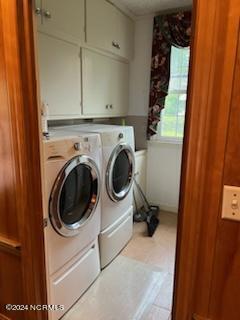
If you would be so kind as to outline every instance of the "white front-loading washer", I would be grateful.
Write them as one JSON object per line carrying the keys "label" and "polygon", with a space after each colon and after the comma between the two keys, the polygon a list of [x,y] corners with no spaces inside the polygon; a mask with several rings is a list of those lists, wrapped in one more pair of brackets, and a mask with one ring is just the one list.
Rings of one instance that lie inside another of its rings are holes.
{"label": "white front-loading washer", "polygon": [[50,133],[50,138],[43,141],[43,152],[44,216],[45,226],[44,230],[48,296],[48,304],[53,305],[64,306],[55,311],[49,312],[49,319],[59,319],[76,301],[83,294],[96,278],[100,271],[100,264],[98,238],[100,231],[101,203],[100,195],[101,181],[102,152],[100,136],[97,134],[85,133],[87,134],[72,134],[62,131]]}
{"label": "white front-loading washer", "polygon": [[[133,226],[133,212],[132,201],[133,194],[132,189],[135,161],[134,151],[135,147],[134,138],[134,132],[132,127],[128,126],[102,125],[98,124],[83,124],[79,125],[64,127],[65,130],[69,130],[77,132],[83,132],[83,131],[99,133],[101,137],[103,156],[103,183],[101,197],[102,204],[101,217],[101,231],[99,237],[101,267],[103,268],[112,261],[114,257],[118,254],[131,238]],[[63,127],[58,127],[53,130],[63,130]]]}

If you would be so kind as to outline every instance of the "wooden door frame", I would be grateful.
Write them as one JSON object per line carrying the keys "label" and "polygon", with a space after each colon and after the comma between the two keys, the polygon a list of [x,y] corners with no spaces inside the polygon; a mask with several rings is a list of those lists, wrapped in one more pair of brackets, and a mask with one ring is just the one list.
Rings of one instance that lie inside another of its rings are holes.
{"label": "wooden door frame", "polygon": [[[173,320],[189,320],[194,319],[209,320],[209,310],[218,224],[221,219],[221,210],[224,165],[230,110],[234,67],[230,62],[235,60],[237,48],[236,43],[237,28],[229,22],[229,17],[233,16],[234,8],[230,7],[231,1],[205,0],[195,0],[193,8],[193,39],[192,43],[188,99],[184,142],[183,151],[179,216],[175,273],[173,316]],[[230,85],[224,87],[223,80]]]}
{"label": "wooden door frame", "polygon": [[[203,173],[206,168],[206,148],[204,141],[206,130],[208,114],[208,99],[209,89],[203,84],[208,81],[211,76],[211,68],[210,63],[204,66],[203,61],[208,61],[208,57],[203,57],[202,64],[199,69],[205,72],[200,73],[196,66],[196,61],[199,61],[198,55],[200,55],[199,49],[203,44],[203,38],[206,46],[205,54],[213,50],[212,34],[215,14],[215,6],[216,1],[212,1],[211,11],[207,13],[205,28],[199,30],[202,26],[198,12],[201,0],[194,0],[192,14],[192,36],[188,92],[187,109],[185,121],[181,175],[177,239],[175,273],[173,304],[173,319],[179,319],[190,320],[193,313],[193,296],[196,270],[199,235],[201,219],[201,208],[199,205],[202,200],[204,177]],[[201,99],[194,89],[197,84],[202,95]],[[211,29],[208,28],[211,20]],[[205,35],[205,40],[202,36]]]}
{"label": "wooden door frame", "polygon": [[[21,164],[25,174],[22,186],[26,185],[24,211],[22,215],[21,227],[22,247],[23,248],[22,257],[23,283],[27,284],[24,291],[24,299],[28,304],[43,305],[47,304],[46,272],[45,265],[44,233],[43,233],[44,227],[42,201],[41,149],[40,136],[40,124],[39,91],[36,66],[35,43],[35,17],[33,9],[33,1],[25,0],[20,1],[16,0],[17,19],[19,52],[20,56],[20,76],[22,92],[22,117],[21,121],[23,132],[25,139],[24,157]],[[47,319],[47,311],[37,311],[35,312],[26,312],[26,319],[41,320]]]}
{"label": "wooden door frame", "polygon": [[[2,59],[1,64],[1,107],[5,112],[5,118],[1,120],[1,140],[4,144],[4,135],[8,135],[10,142],[1,158],[7,166],[11,166],[14,178],[8,184],[7,180],[1,186],[6,195],[4,199],[4,207],[11,209],[3,214],[1,221],[4,221],[4,214],[9,216],[6,229],[11,229],[11,220],[16,224],[16,233],[10,232],[6,237],[2,236],[0,240],[0,250],[7,250],[10,257],[17,254],[19,258],[17,265],[11,265],[11,269],[7,269],[8,264],[2,264],[5,279],[3,283],[11,283],[10,290],[14,291],[14,284],[12,277],[17,281],[16,288],[22,287],[20,291],[16,294],[9,292],[1,292],[2,295],[6,294],[9,299],[8,303],[13,304],[32,305],[42,305],[47,304],[45,268],[42,204],[42,197],[40,151],[38,95],[35,61],[34,38],[34,26],[32,4],[29,0],[0,0],[0,13],[1,39],[0,50]],[[0,319],[17,319],[42,320],[47,319],[47,311],[7,311],[1,305]],[[11,202],[15,204],[16,210],[12,210]],[[11,128],[6,132],[5,128]]]}
{"label": "wooden door frame", "polygon": [[[208,248],[208,255],[201,262],[206,276],[202,285],[205,291],[202,295],[202,305],[206,307],[206,316],[211,284],[211,272],[213,264],[217,227],[218,211],[221,200],[221,188],[223,169],[224,153],[226,144],[227,122],[231,95],[227,88],[221,88],[221,82],[222,74],[217,70],[222,49],[218,42],[219,36],[216,32],[219,26],[220,18],[225,4],[219,4],[219,0],[195,0],[193,9],[194,33],[191,54],[191,69],[183,153],[177,249],[176,269],[173,311],[173,320],[207,319],[207,317],[193,316],[195,309],[195,286],[197,279],[197,269],[201,250]],[[15,53],[16,47],[11,46],[10,41],[5,49],[12,53],[20,70],[7,70],[10,97],[13,105],[12,123],[14,138],[18,143],[17,148],[19,152],[14,159],[19,167],[19,175],[16,179],[19,183],[19,193],[22,197],[18,200],[19,208],[18,216],[20,228],[22,275],[24,284],[23,299],[26,303],[47,304],[46,292],[43,235],[41,179],[40,164],[39,119],[37,77],[35,59],[33,8],[32,1],[24,0],[9,0],[4,3],[5,8],[4,12],[18,30],[17,39],[20,57]],[[26,313],[26,319],[47,319],[46,313]],[[206,226],[206,239],[202,242],[203,219],[209,214],[209,221]],[[225,65],[222,70],[231,83],[233,70]],[[217,121],[213,126],[214,108],[213,100],[219,102]],[[10,23],[5,25],[6,32],[13,32]],[[217,185],[216,191],[206,188],[206,183],[210,186]],[[216,81],[222,92],[214,92]],[[224,97],[225,104],[221,103],[219,96]],[[15,87],[17,77],[19,87]],[[234,46],[231,54],[234,55]]]}

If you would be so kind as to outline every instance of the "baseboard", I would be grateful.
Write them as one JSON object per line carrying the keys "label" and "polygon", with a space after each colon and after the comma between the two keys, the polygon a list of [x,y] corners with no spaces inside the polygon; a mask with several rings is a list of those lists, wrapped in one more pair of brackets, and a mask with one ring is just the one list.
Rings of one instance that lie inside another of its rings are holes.
{"label": "baseboard", "polygon": [[169,205],[167,204],[157,204],[157,203],[153,201],[149,201],[151,204],[159,206],[159,207],[161,211],[165,211],[177,214],[178,212],[178,207]]}

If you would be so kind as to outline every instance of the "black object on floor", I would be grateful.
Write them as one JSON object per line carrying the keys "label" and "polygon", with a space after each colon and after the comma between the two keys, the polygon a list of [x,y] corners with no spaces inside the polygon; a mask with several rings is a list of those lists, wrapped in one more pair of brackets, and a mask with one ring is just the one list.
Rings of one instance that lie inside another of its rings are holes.
{"label": "black object on floor", "polygon": [[136,208],[136,212],[134,215],[134,221],[139,222],[145,221],[147,223],[148,235],[148,236],[152,237],[159,223],[159,218],[158,220],[157,215],[159,211],[159,207],[157,206],[153,206],[148,203],[147,199],[142,190],[140,186],[134,177],[134,182],[141,198],[143,202],[143,206],[140,212],[137,208],[135,194],[134,195],[134,199]]}
{"label": "black object on floor", "polygon": [[150,206],[148,211],[146,221],[148,230],[148,234],[151,238],[152,237],[159,223],[159,219],[155,216],[157,215],[159,211],[159,207],[157,206]]}

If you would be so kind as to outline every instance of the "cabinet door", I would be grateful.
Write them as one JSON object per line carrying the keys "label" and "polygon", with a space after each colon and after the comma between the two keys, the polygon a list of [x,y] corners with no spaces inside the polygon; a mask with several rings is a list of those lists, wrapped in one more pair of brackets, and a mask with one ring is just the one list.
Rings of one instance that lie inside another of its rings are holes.
{"label": "cabinet door", "polygon": [[61,40],[56,39],[44,34],[38,33],[39,64],[40,78],[41,100],[44,103],[48,104],[49,108],[49,115],[51,119],[72,118],[78,118],[81,114],[81,77],[80,48],[77,46]]}
{"label": "cabinet door", "polygon": [[106,57],[102,55],[86,49],[82,49],[82,63],[83,95],[83,115],[109,115],[110,109],[109,107],[111,103],[112,99],[113,84],[111,80],[112,69],[112,59]]}
{"label": "cabinet door", "polygon": [[114,60],[113,61],[111,69],[112,94],[111,109],[111,115],[114,116],[126,116],[128,112],[129,100],[129,65],[126,63]]}
{"label": "cabinet door", "polygon": [[131,59],[133,52],[133,21],[111,4],[104,0],[86,0],[86,40],[88,45],[97,48],[102,49],[120,56],[127,59]]}
{"label": "cabinet door", "polygon": [[82,53],[82,60],[83,64],[82,68],[83,72],[83,111],[84,115],[93,115],[98,116],[102,115],[110,117],[126,115],[128,110],[129,85],[128,84],[128,64],[116,60],[83,48]]}
{"label": "cabinet door", "polygon": [[116,34],[116,38],[118,46],[116,49],[120,51],[118,54],[127,59],[132,59],[134,54],[134,22],[128,17],[120,12],[119,10],[115,9],[116,13],[115,12],[116,17],[115,20]]}
{"label": "cabinet door", "polygon": [[69,41],[75,43],[79,44],[84,42],[85,38],[84,27],[85,23],[84,21],[85,17],[84,8],[84,0],[42,0],[42,18],[43,22],[40,28],[41,31],[46,33]]}
{"label": "cabinet door", "polygon": [[115,33],[115,11],[113,5],[112,5],[104,0],[86,0],[86,36],[87,44],[94,47],[106,50],[112,52],[113,48],[112,42],[114,41]]}

